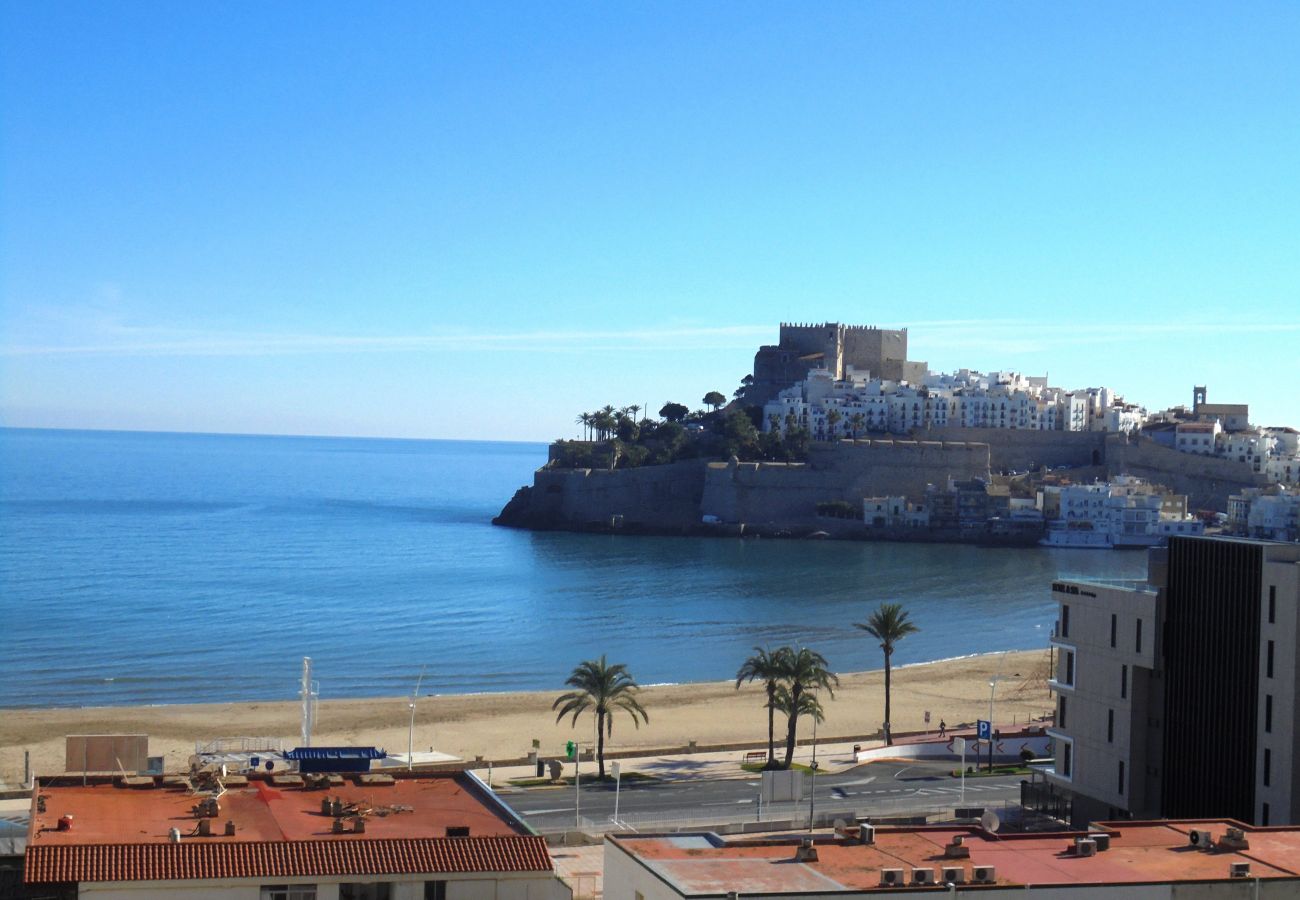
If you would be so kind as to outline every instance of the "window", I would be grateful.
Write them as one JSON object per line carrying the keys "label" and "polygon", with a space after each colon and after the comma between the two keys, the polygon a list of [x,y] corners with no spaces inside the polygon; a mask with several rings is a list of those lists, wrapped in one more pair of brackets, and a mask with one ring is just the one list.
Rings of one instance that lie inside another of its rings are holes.
{"label": "window", "polygon": [[1139,617],[1136,622],[1135,652],[1140,654],[1142,651],[1142,630],[1143,622]]}
{"label": "window", "polygon": [[1125,764],[1123,760],[1118,761],[1118,792],[1121,796],[1124,794],[1125,776]]}
{"label": "window", "polygon": [[1067,698],[1063,695],[1059,697],[1059,710],[1056,726],[1062,729],[1066,728]]}
{"label": "window", "polygon": [[390,900],[391,894],[391,884],[382,883],[340,883],[339,888],[339,900]]}
{"label": "window", "polygon": [[1276,586],[1269,586],[1268,609],[1268,624],[1275,624],[1276,602]]}
{"label": "window", "polygon": [[1260,824],[1263,826],[1269,826],[1269,818],[1270,808],[1268,802],[1263,802],[1261,810],[1261,819]]}
{"label": "window", "polygon": [[447,890],[447,881],[426,881],[424,887],[424,900],[446,900]]}
{"label": "window", "polygon": [[1120,693],[1121,699],[1126,699],[1128,692],[1128,665],[1122,665],[1121,670],[1121,680]]}
{"label": "window", "polygon": [[1061,637],[1069,637],[1069,618],[1070,608],[1068,604],[1062,604],[1061,609]]}
{"label": "window", "polygon": [[260,900],[316,900],[317,888],[315,884],[305,884],[303,885],[264,885],[260,887]]}
{"label": "window", "polygon": [[1072,774],[1072,742],[1063,742],[1062,751],[1062,775],[1067,778],[1070,778]]}
{"label": "window", "polygon": [[1274,676],[1274,641],[1270,639],[1267,643],[1266,664],[1266,677],[1271,678]]}
{"label": "window", "polygon": [[1271,694],[1267,694],[1265,698],[1264,730],[1267,734],[1272,732],[1273,702],[1273,698]]}
{"label": "window", "polygon": [[1115,718],[1113,709],[1108,709],[1107,741],[1113,743],[1114,739],[1114,730]]}
{"label": "window", "polygon": [[1110,635],[1110,647],[1114,649],[1117,645],[1117,614],[1111,614]]}
{"label": "window", "polygon": [[1074,686],[1074,653],[1068,650],[1065,655],[1065,673],[1063,683],[1070,686]]}
{"label": "window", "polygon": [[1266,787],[1270,786],[1271,776],[1271,749],[1265,748],[1263,752],[1263,785]]}

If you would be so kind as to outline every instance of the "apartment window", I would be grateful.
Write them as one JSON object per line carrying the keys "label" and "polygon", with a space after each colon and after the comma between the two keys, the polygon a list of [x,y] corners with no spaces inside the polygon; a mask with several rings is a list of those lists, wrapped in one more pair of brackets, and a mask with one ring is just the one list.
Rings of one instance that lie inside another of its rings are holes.
{"label": "apartment window", "polygon": [[390,900],[391,894],[391,884],[382,883],[340,883],[339,888],[339,900]]}
{"label": "apartment window", "polygon": [[1272,732],[1273,702],[1273,698],[1271,694],[1266,694],[1265,699],[1264,730],[1267,734]]}
{"label": "apartment window", "polygon": [[1263,752],[1263,785],[1266,787],[1270,786],[1271,776],[1271,749],[1265,748]]}
{"label": "apartment window", "polygon": [[1059,710],[1056,724],[1058,728],[1065,729],[1066,727],[1067,698],[1063,695],[1059,697]]}
{"label": "apartment window", "polygon": [[1268,624],[1275,624],[1276,602],[1276,586],[1269,586],[1268,609]]}
{"label": "apartment window", "polygon": [[1074,686],[1074,653],[1068,650],[1065,655],[1065,674],[1063,683],[1070,686]]}
{"label": "apartment window", "polygon": [[1261,819],[1260,824],[1263,826],[1267,826],[1270,824],[1269,819],[1270,808],[1269,803],[1265,802],[1261,806]]}
{"label": "apartment window", "polygon": [[1062,604],[1061,609],[1061,637],[1069,637],[1069,618],[1070,608],[1068,604]]}
{"label": "apartment window", "polygon": [[1113,743],[1114,737],[1114,731],[1115,717],[1113,709],[1108,709],[1108,717],[1107,738],[1108,742]]}
{"label": "apartment window", "polygon": [[1121,670],[1121,680],[1120,693],[1121,699],[1126,699],[1128,695],[1128,665],[1122,665]]}
{"label": "apartment window", "polygon": [[447,892],[447,881],[426,881],[424,887],[424,900],[446,900]]}
{"label": "apartment window", "polygon": [[1143,622],[1139,617],[1136,622],[1135,652],[1140,654],[1142,651],[1142,638]]}
{"label": "apartment window", "polygon": [[1118,761],[1118,794],[1122,796],[1124,794],[1125,778],[1125,764],[1123,760]]}
{"label": "apartment window", "polygon": [[1274,641],[1270,639],[1267,643],[1266,662],[1266,677],[1271,678],[1274,676]]}
{"label": "apartment window", "polygon": [[1110,633],[1110,647],[1114,649],[1117,645],[1117,614],[1111,614]]}
{"label": "apartment window", "polygon": [[317,885],[311,884],[309,885],[261,885],[260,890],[260,900],[316,900],[317,894]]}
{"label": "apartment window", "polygon": [[1072,774],[1072,742],[1063,742],[1062,749],[1062,775],[1067,778],[1070,778]]}

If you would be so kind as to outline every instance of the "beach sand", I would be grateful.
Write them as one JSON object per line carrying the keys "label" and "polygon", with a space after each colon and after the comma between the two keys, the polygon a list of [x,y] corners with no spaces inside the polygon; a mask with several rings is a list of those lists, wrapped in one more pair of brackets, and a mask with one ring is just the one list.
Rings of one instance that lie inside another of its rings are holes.
{"label": "beach sand", "polygon": [[[164,757],[167,770],[185,769],[197,741],[236,736],[284,737],[288,746],[297,746],[301,705],[295,701],[278,701],[141,707],[0,710],[0,782],[16,786],[22,779],[24,750],[29,751],[35,774],[57,774],[64,769],[64,736],[68,734],[148,733],[151,755]],[[990,654],[898,668],[892,674],[894,731],[922,731],[924,711],[930,711],[933,730],[943,718],[950,728],[988,715],[990,676],[1003,675],[996,692],[996,717],[999,727],[1048,714],[1054,705],[1047,689],[1049,651],[1039,650]],[[509,759],[525,756],[538,738],[544,755],[559,756],[567,739],[590,740],[594,729],[587,715],[574,726],[556,723],[550,705],[563,688],[552,691],[419,697],[417,703],[414,745],[417,751],[431,748],[463,758]],[[681,746],[692,740],[701,745],[766,741],[766,716],[761,685],[747,685],[738,691],[732,681],[646,687],[640,698],[651,719],[637,730],[625,713],[617,718],[608,751]],[[375,745],[396,753],[406,752],[409,717],[407,697],[321,700],[313,745]],[[877,732],[883,719],[883,670],[842,675],[834,700],[824,702],[826,716],[818,736],[857,739]]]}

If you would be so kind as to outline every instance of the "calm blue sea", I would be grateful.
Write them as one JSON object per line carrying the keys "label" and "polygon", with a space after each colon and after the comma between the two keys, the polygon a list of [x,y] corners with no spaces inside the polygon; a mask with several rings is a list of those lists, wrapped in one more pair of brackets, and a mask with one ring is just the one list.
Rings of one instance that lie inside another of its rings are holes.
{"label": "calm blue sea", "polygon": [[201,435],[0,429],[0,707],[161,703],[292,698],[303,655],[313,656],[323,697],[407,694],[424,668],[424,694],[555,688],[578,661],[604,653],[629,665],[642,684],[728,678],[753,645],[801,641],[819,648],[840,671],[880,667],[880,651],[854,627],[882,600],[903,600],[923,630],[902,642],[895,659],[907,663],[994,650],[1043,647],[1054,615],[1049,582],[1060,575],[1139,577],[1146,571],[1143,553],[795,541],[618,537],[530,533],[492,527],[489,520],[546,457],[543,444]]}

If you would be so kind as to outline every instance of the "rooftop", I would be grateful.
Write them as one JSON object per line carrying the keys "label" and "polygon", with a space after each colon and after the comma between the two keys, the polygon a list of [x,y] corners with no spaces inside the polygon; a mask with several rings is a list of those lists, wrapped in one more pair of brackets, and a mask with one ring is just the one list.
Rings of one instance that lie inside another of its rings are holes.
{"label": "rooftop", "polygon": [[[798,839],[725,842],[713,834],[616,836],[607,839],[673,886],[683,897],[734,890],[745,896],[806,891],[819,892],[881,890],[881,869],[903,869],[910,883],[913,868],[931,868],[939,878],[944,867],[962,867],[968,881],[973,866],[994,866],[996,884],[1010,887],[1227,881],[1232,863],[1249,863],[1251,878],[1300,880],[1300,827],[1252,828],[1229,820],[1101,823],[1098,827],[1111,835],[1109,848],[1085,857],[1072,851],[1073,840],[1084,833],[994,835],[972,827],[876,828],[874,844],[862,845],[851,839],[820,835],[816,840],[817,860],[804,862],[795,860]],[[1201,850],[1189,844],[1192,829],[1209,830],[1218,842],[1229,826],[1243,828],[1250,848]],[[961,835],[970,858],[945,858],[945,846]]]}
{"label": "rooftop", "polygon": [[[363,871],[382,872],[549,870],[550,862],[543,841],[475,779],[462,773],[413,777],[400,774],[333,776],[322,790],[304,785],[302,777],[227,777],[224,792],[197,791],[181,778],[92,778],[85,786],[77,776],[43,779],[36,788],[28,839],[28,880],[147,880],[169,878],[284,876],[323,873],[322,866],[361,866]],[[217,808],[204,814],[200,807],[215,796]],[[181,832],[179,843],[171,839],[172,828]],[[199,832],[204,821],[211,835]]]}

